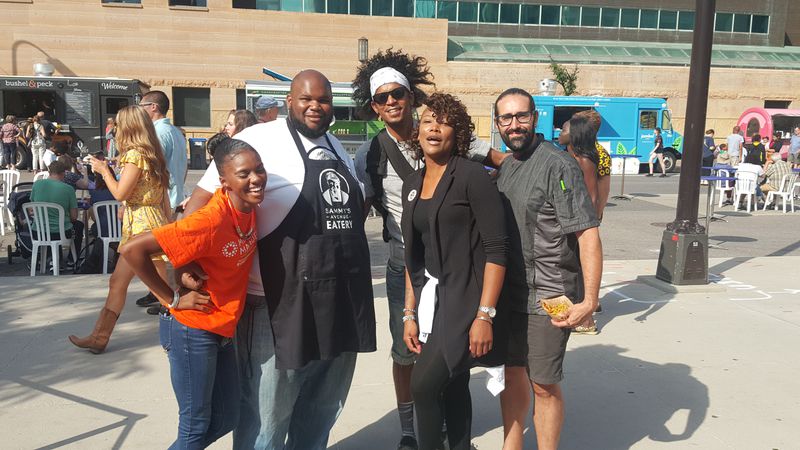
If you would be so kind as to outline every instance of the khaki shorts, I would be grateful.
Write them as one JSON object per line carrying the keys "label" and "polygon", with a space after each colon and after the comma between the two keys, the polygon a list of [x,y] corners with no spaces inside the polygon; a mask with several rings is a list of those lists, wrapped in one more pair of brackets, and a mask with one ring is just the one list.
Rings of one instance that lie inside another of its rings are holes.
{"label": "khaki shorts", "polygon": [[571,330],[556,327],[551,324],[550,316],[512,312],[509,321],[508,353],[506,365],[512,367],[526,367],[530,380],[538,384],[558,384],[563,378],[563,362]]}

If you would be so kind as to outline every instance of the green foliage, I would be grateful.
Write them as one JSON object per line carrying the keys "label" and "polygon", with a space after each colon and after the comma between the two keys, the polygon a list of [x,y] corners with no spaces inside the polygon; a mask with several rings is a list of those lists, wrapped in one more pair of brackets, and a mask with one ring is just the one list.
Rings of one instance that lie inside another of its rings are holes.
{"label": "green foliage", "polygon": [[566,96],[572,95],[577,89],[577,82],[579,70],[577,63],[571,70],[554,61],[552,57],[550,57],[550,69],[556,81],[563,89]]}

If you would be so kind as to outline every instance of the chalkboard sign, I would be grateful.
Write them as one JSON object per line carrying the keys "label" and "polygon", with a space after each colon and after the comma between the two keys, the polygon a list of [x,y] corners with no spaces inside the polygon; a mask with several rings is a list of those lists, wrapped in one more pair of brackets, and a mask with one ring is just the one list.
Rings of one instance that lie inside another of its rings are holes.
{"label": "chalkboard sign", "polygon": [[88,126],[94,125],[93,120],[93,101],[91,92],[77,90],[73,91],[68,91],[64,93],[64,98],[66,105],[66,122],[73,127]]}

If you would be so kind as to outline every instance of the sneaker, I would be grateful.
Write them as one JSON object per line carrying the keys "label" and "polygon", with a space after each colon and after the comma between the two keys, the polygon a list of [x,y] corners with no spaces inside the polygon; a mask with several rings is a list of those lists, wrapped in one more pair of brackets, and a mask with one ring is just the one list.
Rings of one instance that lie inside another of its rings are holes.
{"label": "sneaker", "polygon": [[597,335],[599,332],[596,326],[596,324],[594,324],[590,326],[576,326],[573,331],[573,333],[581,334],[586,335]]}
{"label": "sneaker", "polygon": [[418,444],[416,440],[413,436],[403,436],[400,441],[398,445],[397,450],[418,450]]}
{"label": "sneaker", "polygon": [[662,173],[659,177],[667,177],[667,175]]}
{"label": "sneaker", "polygon": [[152,294],[148,292],[148,294],[136,300],[136,305],[140,307],[148,307],[159,304],[159,302]]}
{"label": "sneaker", "polygon": [[648,177],[653,177],[653,174],[651,173],[649,173],[644,176]]}
{"label": "sneaker", "polygon": [[163,312],[167,312],[167,309],[162,306],[163,305],[158,304],[158,305],[151,306],[147,308],[146,312],[150,315],[158,315]]}

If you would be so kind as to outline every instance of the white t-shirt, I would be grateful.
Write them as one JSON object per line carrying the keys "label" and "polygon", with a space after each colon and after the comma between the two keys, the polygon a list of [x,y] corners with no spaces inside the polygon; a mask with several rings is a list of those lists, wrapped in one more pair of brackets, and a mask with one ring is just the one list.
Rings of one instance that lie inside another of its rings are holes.
{"label": "white t-shirt", "polygon": [[[259,153],[268,175],[264,198],[256,212],[257,216],[258,238],[260,239],[274,231],[283,221],[297,201],[302,190],[305,176],[305,166],[288,129],[284,118],[270,122],[258,124],[245,129],[233,137],[248,143]],[[264,296],[264,292],[258,258],[257,256],[253,261],[248,284],[248,294]],[[207,170],[196,186],[212,194],[220,185],[218,171],[213,163]],[[337,155],[343,160],[353,177],[358,180],[352,160],[335,136],[327,133]],[[329,148],[325,136],[315,139],[308,139],[300,133],[300,138],[307,152],[315,147]],[[359,188],[363,191],[363,184],[359,183]]]}
{"label": "white t-shirt", "polygon": [[57,158],[55,154],[51,149],[47,149],[44,153],[42,159],[45,165],[45,167],[49,168],[49,166],[52,162],[56,160]]}
{"label": "white t-shirt", "polygon": [[727,137],[728,152],[730,156],[736,157],[740,156],[742,147],[744,143],[744,139],[740,134],[733,133]]}

